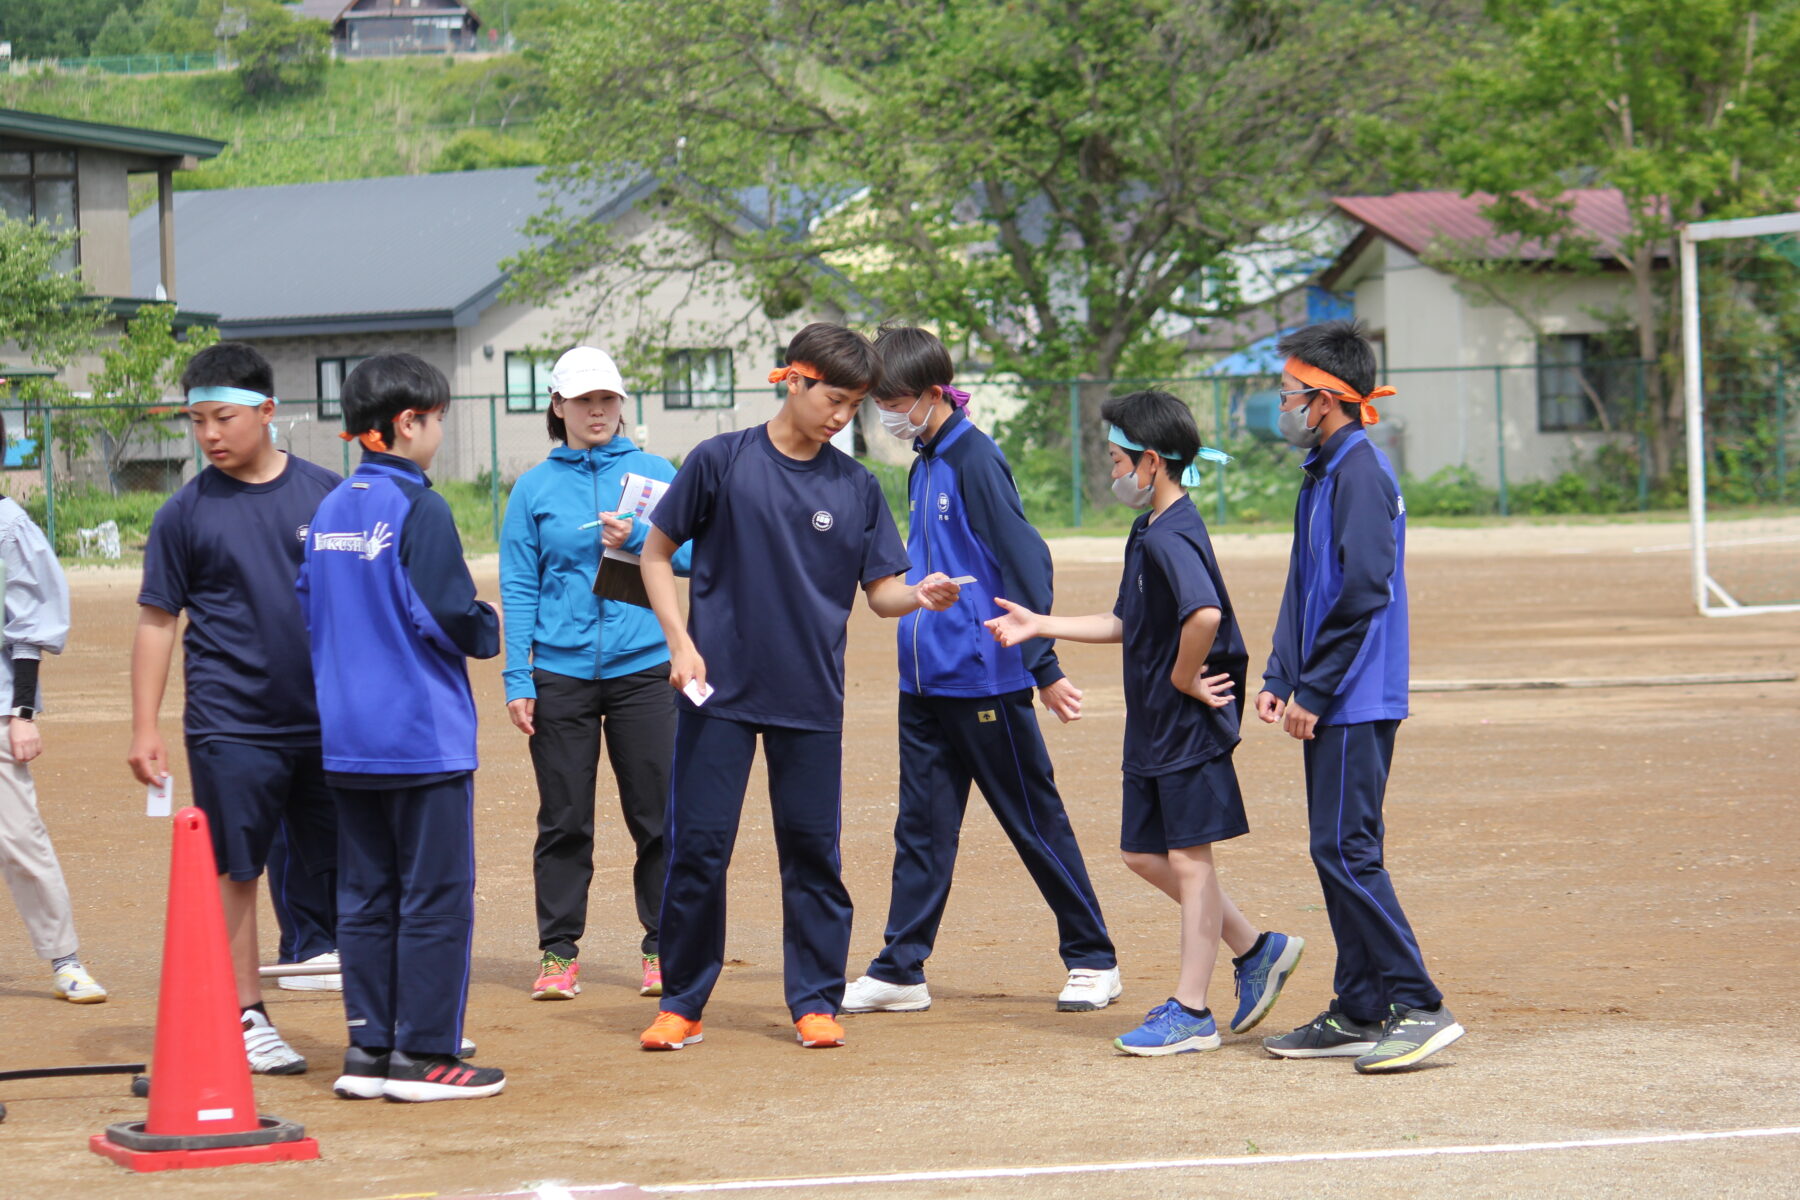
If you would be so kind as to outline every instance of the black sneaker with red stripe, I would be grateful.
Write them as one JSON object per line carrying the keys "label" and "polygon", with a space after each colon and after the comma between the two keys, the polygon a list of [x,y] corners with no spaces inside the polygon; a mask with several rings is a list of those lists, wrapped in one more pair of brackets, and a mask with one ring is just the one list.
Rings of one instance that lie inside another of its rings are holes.
{"label": "black sneaker with red stripe", "polygon": [[412,1055],[396,1050],[389,1056],[387,1074],[382,1093],[389,1101],[414,1102],[482,1098],[497,1094],[504,1089],[505,1077],[503,1070],[470,1066],[454,1055]]}

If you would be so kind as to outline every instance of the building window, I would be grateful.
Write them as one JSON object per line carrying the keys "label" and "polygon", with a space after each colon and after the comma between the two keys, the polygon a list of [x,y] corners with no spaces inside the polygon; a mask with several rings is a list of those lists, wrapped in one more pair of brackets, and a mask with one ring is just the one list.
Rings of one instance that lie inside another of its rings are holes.
{"label": "building window", "polygon": [[728,349],[670,350],[665,354],[663,392],[665,409],[730,408],[735,402],[732,351]]}
{"label": "building window", "polygon": [[1538,347],[1538,423],[1540,432],[1609,431],[1618,430],[1630,410],[1634,384],[1635,363],[1621,362],[1608,353],[1602,339],[1592,335],[1559,335],[1540,340]]}
{"label": "building window", "polygon": [[[36,150],[0,148],[0,212],[15,219],[36,221],[61,229],[72,230],[79,228],[76,183],[76,155],[70,150]],[[78,245],[72,245],[51,264],[56,271],[73,271],[78,263]]]}
{"label": "building window", "polygon": [[316,360],[318,413],[321,418],[337,418],[342,415],[341,404],[342,386],[346,377],[356,366],[365,361],[367,356],[351,357],[320,358]]}
{"label": "building window", "polygon": [[550,376],[555,360],[523,353],[507,352],[505,356],[506,408],[508,412],[527,413],[547,411],[550,404]]}

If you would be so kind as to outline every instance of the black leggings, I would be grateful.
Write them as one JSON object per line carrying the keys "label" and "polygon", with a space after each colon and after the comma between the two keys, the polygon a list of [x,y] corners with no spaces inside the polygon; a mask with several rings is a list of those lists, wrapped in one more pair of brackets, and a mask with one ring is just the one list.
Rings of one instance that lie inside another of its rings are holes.
{"label": "black leggings", "polygon": [[666,864],[664,828],[676,716],[675,700],[666,664],[612,679],[582,680],[537,669],[532,674],[538,692],[530,750],[539,790],[538,834],[534,851],[534,874],[541,950],[572,958],[585,931],[588,893],[593,873],[594,826],[599,754],[602,737],[619,787],[621,811],[636,848],[634,891],[644,954],[658,954],[658,923]]}

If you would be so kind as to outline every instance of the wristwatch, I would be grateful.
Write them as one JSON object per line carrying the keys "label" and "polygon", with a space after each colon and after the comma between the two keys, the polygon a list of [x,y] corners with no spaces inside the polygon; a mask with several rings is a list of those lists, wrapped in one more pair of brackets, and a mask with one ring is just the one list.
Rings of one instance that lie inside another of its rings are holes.
{"label": "wristwatch", "polygon": [[37,710],[29,706],[19,706],[11,709],[9,714],[12,718],[28,721],[33,721]]}

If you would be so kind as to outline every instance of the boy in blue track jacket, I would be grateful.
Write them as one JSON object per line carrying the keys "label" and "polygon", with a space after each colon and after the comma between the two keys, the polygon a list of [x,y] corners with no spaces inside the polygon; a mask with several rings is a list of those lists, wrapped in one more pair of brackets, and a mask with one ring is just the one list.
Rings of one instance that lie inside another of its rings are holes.
{"label": "boy in blue track jacket", "polygon": [[1383,801],[1398,725],[1408,714],[1408,612],[1404,572],[1405,508],[1395,471],[1363,429],[1379,420],[1372,401],[1395,393],[1375,386],[1376,362],[1372,347],[1354,322],[1336,321],[1300,329],[1283,338],[1282,430],[1291,444],[1310,451],[1298,500],[1288,576],[1257,712],[1303,743],[1311,848],[1337,947],[1335,999],[1314,1021],[1264,1043],[1269,1053],[1287,1058],[1353,1057],[1360,1073],[1404,1070],[1449,1045],[1463,1035],[1433,981],[1384,865]]}
{"label": "boy in blue track jacket", "polygon": [[477,722],[465,659],[494,657],[500,650],[498,618],[476,595],[449,507],[424,474],[442,441],[449,394],[443,374],[411,354],[381,354],[364,361],[343,383],[345,429],[367,448],[359,468],[322,502],[311,524],[298,589],[310,632],[326,772],[339,795],[339,939],[350,1046],[335,1092],[343,1098],[422,1101],[487,1097],[503,1089],[504,1072],[467,1066],[458,1058],[468,988],[474,895],[472,792]]}
{"label": "boy in blue track jacket", "polygon": [[1056,1002],[1059,1012],[1103,1009],[1122,992],[1115,951],[1060,795],[1032,704],[1032,688],[1063,722],[1079,719],[1081,693],[1064,674],[1048,639],[1005,648],[988,637],[981,623],[1001,613],[990,597],[1007,595],[1040,612],[1052,607],[1052,564],[1047,545],[1025,518],[1011,473],[1001,450],[966,416],[968,394],[952,387],[951,357],[937,337],[922,328],[888,328],[875,340],[883,371],[874,395],[885,430],[912,443],[918,455],[909,473],[911,576],[935,571],[976,580],[959,604],[942,612],[920,611],[901,619],[898,630],[900,798],[890,907],[883,950],[845,993],[843,1012],[922,1011],[932,1004],[923,972],[947,904],[971,782],[980,789],[1055,917],[1067,980]]}

